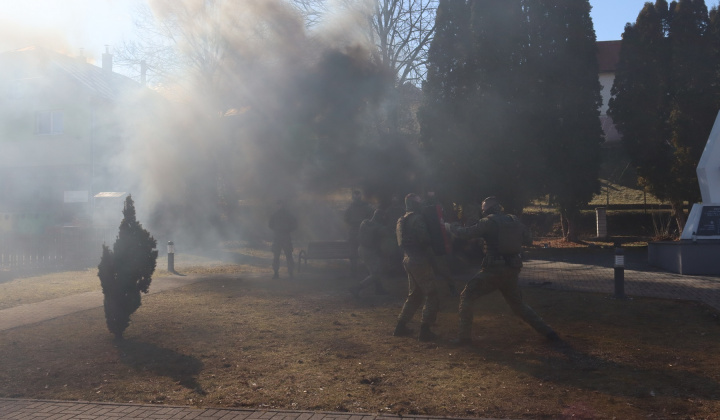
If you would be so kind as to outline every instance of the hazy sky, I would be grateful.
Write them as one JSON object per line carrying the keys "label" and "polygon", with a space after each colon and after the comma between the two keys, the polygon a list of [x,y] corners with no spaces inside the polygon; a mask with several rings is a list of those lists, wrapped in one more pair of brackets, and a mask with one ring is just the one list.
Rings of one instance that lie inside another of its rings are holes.
{"label": "hazy sky", "polygon": [[[3,50],[19,48],[26,45],[37,44],[41,41],[52,42],[57,46],[64,46],[70,54],[83,47],[87,55],[98,59],[106,44],[119,44],[123,37],[129,37],[132,31],[131,16],[135,4],[145,0],[0,0],[0,46]],[[590,0],[593,7],[592,15],[598,40],[619,40],[627,22],[633,22],[646,0]],[[708,7],[715,6],[717,1],[706,1]],[[21,26],[32,29],[26,33],[21,31]]]}

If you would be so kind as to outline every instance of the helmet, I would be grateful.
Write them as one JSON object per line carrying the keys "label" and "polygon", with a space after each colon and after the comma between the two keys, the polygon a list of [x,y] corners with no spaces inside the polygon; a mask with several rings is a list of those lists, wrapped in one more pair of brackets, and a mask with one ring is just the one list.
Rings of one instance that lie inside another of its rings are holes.
{"label": "helmet", "polygon": [[405,198],[405,203],[406,211],[411,212],[420,211],[422,207],[422,201],[420,196],[413,193],[409,193]]}
{"label": "helmet", "polygon": [[498,213],[502,211],[502,207],[498,199],[494,196],[491,196],[484,199],[481,206],[482,215],[485,216],[491,214]]}
{"label": "helmet", "polygon": [[373,214],[371,220],[375,222],[383,224],[385,221],[385,214],[384,210],[376,209]]}

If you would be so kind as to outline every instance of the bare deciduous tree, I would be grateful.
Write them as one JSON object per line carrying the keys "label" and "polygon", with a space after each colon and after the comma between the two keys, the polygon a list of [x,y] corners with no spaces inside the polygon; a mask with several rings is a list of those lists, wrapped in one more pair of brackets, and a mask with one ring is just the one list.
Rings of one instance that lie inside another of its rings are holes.
{"label": "bare deciduous tree", "polygon": [[397,85],[402,87],[407,81],[417,86],[424,80],[426,71],[427,51],[435,29],[435,16],[437,5],[437,0],[380,0],[375,3],[374,13],[371,17],[371,39],[377,47],[385,66],[393,70],[397,75]]}

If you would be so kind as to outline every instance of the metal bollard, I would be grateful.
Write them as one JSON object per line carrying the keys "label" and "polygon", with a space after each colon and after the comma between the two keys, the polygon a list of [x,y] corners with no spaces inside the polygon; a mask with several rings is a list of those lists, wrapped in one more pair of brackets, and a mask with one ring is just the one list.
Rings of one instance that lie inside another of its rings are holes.
{"label": "metal bollard", "polygon": [[614,285],[615,293],[614,297],[618,299],[625,299],[624,284],[624,250],[617,243],[615,251],[614,274]]}
{"label": "metal bollard", "polygon": [[168,266],[167,270],[172,273],[175,273],[174,264],[174,255],[175,251],[174,248],[174,244],[172,241],[168,241],[167,246],[168,257],[167,258],[168,262]]}

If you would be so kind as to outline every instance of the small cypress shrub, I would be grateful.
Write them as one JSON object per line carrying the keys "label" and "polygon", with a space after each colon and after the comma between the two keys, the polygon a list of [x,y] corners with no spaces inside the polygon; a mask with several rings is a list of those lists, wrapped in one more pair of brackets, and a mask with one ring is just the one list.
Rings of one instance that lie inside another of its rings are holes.
{"label": "small cypress shrub", "polygon": [[136,214],[133,200],[129,195],[125,202],[123,212],[124,217],[119,227],[119,233],[112,250],[103,243],[102,248],[102,256],[98,268],[98,272],[104,296],[104,305],[106,320],[109,331],[115,335],[116,339],[122,339],[123,333],[130,323],[130,316],[141,306],[141,293],[147,293],[151,282],[151,277],[155,269],[158,252],[156,248],[157,241],[142,226],[136,219]]}

